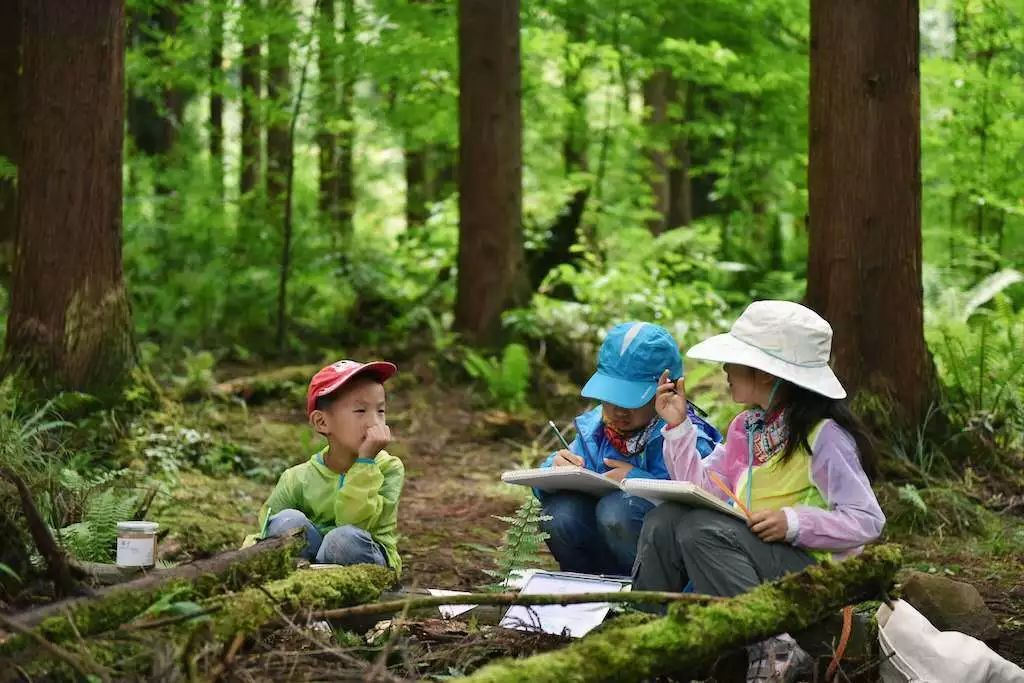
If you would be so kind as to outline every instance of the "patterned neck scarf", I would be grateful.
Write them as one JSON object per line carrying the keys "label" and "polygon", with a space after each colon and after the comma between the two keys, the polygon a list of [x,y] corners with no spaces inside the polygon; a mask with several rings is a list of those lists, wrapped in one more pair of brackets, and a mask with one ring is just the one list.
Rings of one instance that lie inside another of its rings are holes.
{"label": "patterned neck scarf", "polygon": [[748,411],[745,423],[746,432],[753,445],[753,460],[755,465],[762,465],[785,450],[789,435],[783,409],[777,409],[767,412],[760,409],[752,409]]}
{"label": "patterned neck scarf", "polygon": [[658,418],[654,417],[645,427],[630,433],[623,433],[610,426],[607,422],[603,422],[604,433],[610,444],[621,454],[631,458],[643,454],[651,438],[655,434]]}

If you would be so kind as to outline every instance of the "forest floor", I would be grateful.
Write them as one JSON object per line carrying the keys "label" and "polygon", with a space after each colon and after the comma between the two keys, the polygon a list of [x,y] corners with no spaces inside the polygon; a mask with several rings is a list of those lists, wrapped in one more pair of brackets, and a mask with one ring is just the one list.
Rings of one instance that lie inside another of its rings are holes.
{"label": "forest floor", "polygon": [[[534,465],[556,444],[544,427],[548,418],[565,425],[584,405],[575,395],[576,389],[567,383],[549,387],[548,415],[532,410],[514,414],[484,409],[468,387],[446,387],[432,380],[430,371],[402,373],[388,385],[388,421],[397,440],[388,451],[405,461],[406,481],[400,504],[400,548],[405,564],[403,585],[420,588],[474,589],[494,581],[484,570],[493,568],[506,524],[495,517],[514,512],[526,491],[499,482],[502,470]],[[188,406],[188,419],[249,451],[260,465],[260,476],[213,477],[190,471],[181,473],[179,486],[150,513],[171,532],[161,543],[161,556],[170,561],[181,561],[237,546],[244,534],[255,531],[257,512],[283,468],[303,461],[322,446],[307,424],[302,399],[304,388],[296,386],[291,397],[248,407],[239,404],[204,402]],[[1004,514],[1002,533],[989,537],[927,536],[889,533],[892,539],[905,545],[907,567],[971,582],[979,589],[996,616],[1003,634],[998,649],[1007,659],[1024,664],[1024,518]],[[546,566],[555,567],[552,557],[544,554]]]}

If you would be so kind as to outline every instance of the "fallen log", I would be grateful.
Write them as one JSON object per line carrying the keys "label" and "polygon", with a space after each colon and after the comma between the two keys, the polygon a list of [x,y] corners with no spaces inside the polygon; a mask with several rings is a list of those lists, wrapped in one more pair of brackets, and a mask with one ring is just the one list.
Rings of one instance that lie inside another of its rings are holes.
{"label": "fallen log", "polygon": [[891,586],[901,562],[900,548],[892,545],[871,547],[860,556],[842,562],[817,565],[733,598],[705,605],[682,603],[670,605],[667,616],[647,623],[617,627],[613,624],[563,649],[519,660],[499,660],[460,680],[493,683],[527,681],[581,681],[585,682],[642,680],[660,676],[672,676],[686,680],[706,669],[721,654],[783,632],[798,630],[819,622],[845,605],[880,596]]}
{"label": "fallen log", "polygon": [[310,378],[319,370],[319,366],[288,366],[248,376],[235,378],[215,385],[212,390],[213,395],[225,397],[239,397],[249,403],[255,403],[269,399],[284,396],[297,387],[304,386],[308,383]]}
{"label": "fallen log", "polygon": [[[59,643],[72,638],[85,637],[113,629],[139,615],[162,595],[175,592],[177,600],[193,600],[235,590],[268,580],[286,576],[294,569],[294,560],[305,543],[300,530],[297,535],[274,538],[240,550],[229,551],[206,559],[164,570],[153,571],[140,578],[105,588],[88,597],[60,601],[11,617],[19,626],[33,631],[50,642]],[[28,642],[24,635],[9,635],[0,638],[0,653],[14,652]]]}
{"label": "fallen log", "polygon": [[[376,565],[354,565],[313,571],[299,570],[279,580],[201,601],[197,612],[181,617],[138,622],[81,640],[67,643],[72,656],[87,657],[111,671],[113,679],[148,680],[156,675],[154,667],[160,664],[166,668],[168,656],[186,669],[198,669],[200,657],[215,655],[219,661],[223,652],[237,651],[249,636],[268,626],[291,622],[291,617],[312,609],[319,610],[343,607],[377,600],[384,589],[394,584],[396,577],[392,571]],[[7,658],[0,656],[0,671],[6,660],[33,675],[60,673],[46,647],[40,644],[38,633],[34,630],[35,644]],[[126,634],[138,636],[126,640]]]}

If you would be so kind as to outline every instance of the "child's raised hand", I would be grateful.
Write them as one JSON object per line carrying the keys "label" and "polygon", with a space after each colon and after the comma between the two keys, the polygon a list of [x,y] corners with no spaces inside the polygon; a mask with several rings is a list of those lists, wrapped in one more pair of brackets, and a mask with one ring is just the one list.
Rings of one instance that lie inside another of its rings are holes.
{"label": "child's raised hand", "polygon": [[674,384],[670,378],[667,368],[660,377],[655,400],[655,407],[658,414],[669,426],[675,426],[681,424],[687,417],[687,404],[684,378],[679,378]]}
{"label": "child's raised hand", "polygon": [[553,464],[556,467],[579,466],[583,466],[584,462],[583,458],[566,449],[563,449],[556,452]]}
{"label": "child's raised hand", "polygon": [[373,459],[391,442],[391,435],[390,428],[385,424],[372,426],[368,429],[359,448],[358,457]]}

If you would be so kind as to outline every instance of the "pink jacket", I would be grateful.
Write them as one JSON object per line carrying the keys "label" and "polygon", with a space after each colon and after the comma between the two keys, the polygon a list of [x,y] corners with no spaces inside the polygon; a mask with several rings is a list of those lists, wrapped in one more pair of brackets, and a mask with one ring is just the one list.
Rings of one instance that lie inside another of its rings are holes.
{"label": "pink jacket", "polygon": [[[866,543],[874,541],[880,536],[885,520],[859,459],[857,446],[851,435],[832,420],[827,420],[821,429],[812,451],[812,480],[828,504],[828,509],[805,506],[783,507],[788,523],[787,542],[812,550],[831,550],[837,559],[859,553]],[[744,427],[746,413],[741,413],[731,422],[724,445],[719,444],[711,454],[702,460],[695,447],[696,432],[689,420],[671,429],[663,428],[664,442],[663,449],[665,464],[672,479],[692,482],[725,501],[729,498],[709,479],[708,470],[714,471],[734,491],[741,475],[748,465],[747,435]]]}

